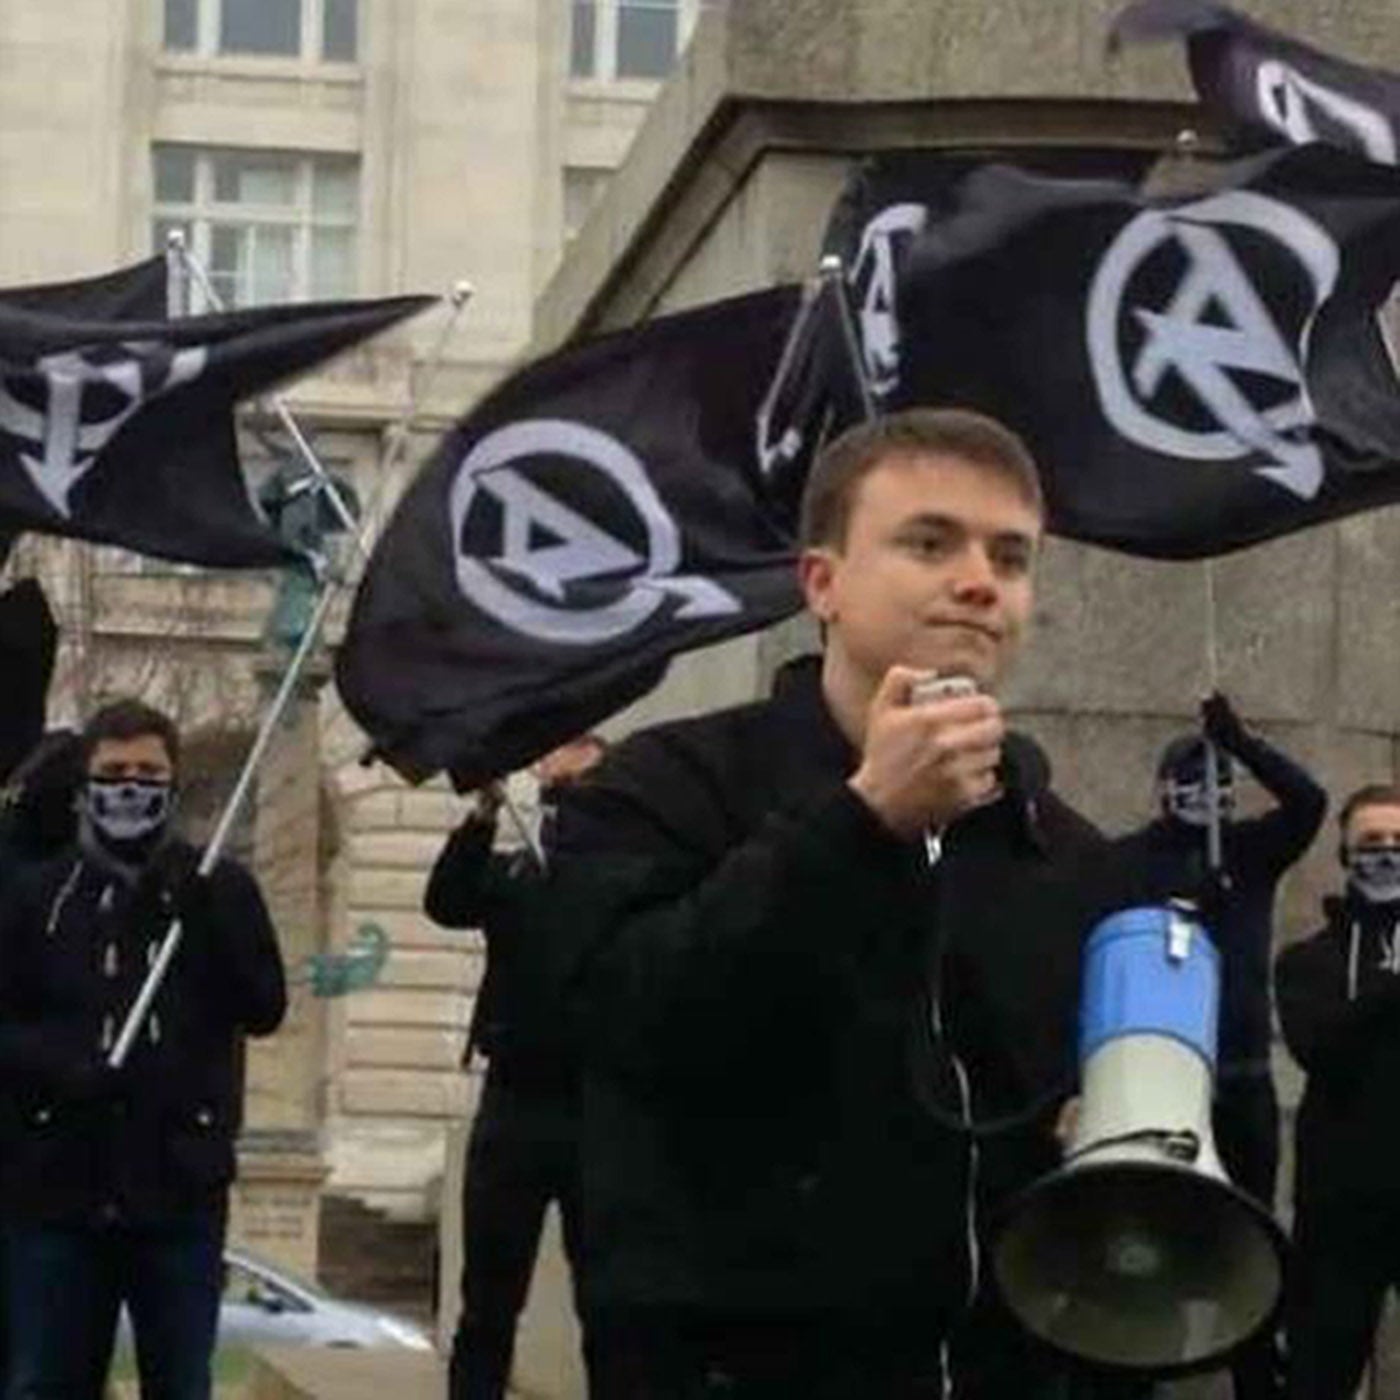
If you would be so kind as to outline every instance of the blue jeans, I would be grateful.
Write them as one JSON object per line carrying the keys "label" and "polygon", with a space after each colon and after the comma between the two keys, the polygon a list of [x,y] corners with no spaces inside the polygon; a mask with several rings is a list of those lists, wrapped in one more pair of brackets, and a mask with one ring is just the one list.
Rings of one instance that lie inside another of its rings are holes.
{"label": "blue jeans", "polygon": [[222,1282],[223,1219],[218,1215],[163,1226],[95,1228],[54,1225],[12,1225],[5,1229],[3,1257],[7,1331],[10,1343],[9,1377],[4,1400],[102,1400],[121,1305],[125,1303],[132,1322],[143,1400],[210,1400],[210,1363],[216,1337]]}

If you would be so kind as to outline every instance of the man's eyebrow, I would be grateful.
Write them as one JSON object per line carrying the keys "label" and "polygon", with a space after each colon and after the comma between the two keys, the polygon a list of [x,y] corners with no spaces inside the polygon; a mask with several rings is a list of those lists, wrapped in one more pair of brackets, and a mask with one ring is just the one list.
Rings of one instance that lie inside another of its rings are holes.
{"label": "man's eyebrow", "polygon": [[954,517],[931,511],[924,511],[907,516],[900,521],[898,528],[902,529],[930,527],[955,530],[961,533],[965,530],[964,524]]}

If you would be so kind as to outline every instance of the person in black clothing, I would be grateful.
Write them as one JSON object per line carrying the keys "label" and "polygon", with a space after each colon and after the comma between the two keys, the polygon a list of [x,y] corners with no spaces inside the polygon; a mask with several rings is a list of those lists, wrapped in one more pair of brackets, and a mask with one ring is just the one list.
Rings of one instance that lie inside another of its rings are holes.
{"label": "person in black clothing", "polygon": [[[958,410],[911,410],[850,430],[821,454],[804,497],[800,581],[825,637],[824,655],[784,667],[770,699],[636,734],[561,804],[553,900],[575,938],[562,978],[584,1053],[584,1304],[594,1337],[594,1400],[692,1397],[914,1400],[945,1395],[947,1345],[981,1280],[980,1213],[1058,1159],[1051,1126],[1068,1087],[1081,940],[1099,913],[1091,877],[1106,847],[1095,831],[1051,792],[1033,746],[1010,737],[992,693],[1028,622],[1042,511],[1035,469],[1021,442],[995,422]],[[1034,1396],[1048,1371],[984,1382],[977,1366],[955,1376],[958,1396]],[[964,1122],[1021,1112],[1020,1132],[973,1147]],[[916,688],[931,673],[972,678],[978,694],[922,700]]]}
{"label": "person in black clothing", "polygon": [[78,800],[84,777],[81,735],[70,729],[50,730],[18,766],[5,787],[5,804],[0,816],[0,882],[12,871],[52,858],[76,840],[78,828]]}
{"label": "person in black clothing", "polygon": [[[1271,1028],[1270,973],[1276,888],[1285,871],[1305,853],[1325,817],[1326,792],[1297,764],[1244,727],[1226,697],[1216,692],[1202,704],[1204,736],[1217,748],[1222,837],[1222,870],[1209,870],[1207,830],[1209,816],[1204,739],[1199,735],[1184,736],[1167,747],[1158,769],[1160,817],[1114,843],[1113,860],[1126,882],[1122,903],[1163,903],[1175,897],[1196,901],[1222,955],[1219,1061],[1213,1127],[1222,1160],[1232,1180],[1272,1209],[1275,1199],[1279,1152],[1279,1111],[1270,1063]],[[1280,1392],[1279,1366],[1272,1340],[1266,1337],[1239,1358],[1233,1369],[1236,1400],[1268,1400]],[[1257,818],[1234,820],[1234,763],[1248,771],[1275,800],[1272,809]]]}
{"label": "person in black clothing", "polygon": [[542,806],[539,852],[492,853],[502,795],[498,784],[480,790],[476,809],[451,837],[434,866],[425,897],[425,910],[436,923],[452,928],[481,927],[487,940],[487,961],[468,1036],[466,1060],[478,1049],[488,1060],[485,1084],[468,1143],[463,1198],[463,1264],[460,1313],[450,1360],[449,1393],[453,1400],[500,1400],[509,1382],[518,1319],[528,1294],[546,1209],[552,1200],[559,1203],[566,1253],[573,1266],[578,1258],[579,1192],[577,1158],[579,1105],[577,1064],[544,1000],[542,976],[545,965],[533,919],[533,904],[546,893],[541,859],[547,859],[555,804],[562,788],[581,779],[602,756],[602,740],[588,734],[546,755],[536,767]]}
{"label": "person in black clothing", "polygon": [[1364,1372],[1387,1289],[1400,1285],[1400,1121],[1395,1096],[1400,1077],[1400,787],[1372,785],[1353,794],[1340,813],[1341,855],[1347,878],[1345,894],[1325,901],[1323,929],[1283,951],[1275,965],[1277,1002],[1285,1043],[1307,1076],[1296,1123],[1295,1228],[1288,1304],[1289,1396],[1294,1400],[1350,1400]]}
{"label": "person in black clothing", "polygon": [[[27,867],[56,856],[77,837],[77,796],[83,778],[80,735],[68,729],[49,731],[20,763],[5,785],[0,821],[0,902],[5,898],[4,887]],[[0,1397],[8,1392],[8,1345],[5,1335],[4,1270],[0,1267]]]}
{"label": "person in black clothing", "polygon": [[[0,1199],[12,1400],[101,1400],[120,1308],[124,1303],[133,1322],[142,1393],[149,1400],[207,1400],[221,1286],[224,1226],[241,1110],[240,1037],[274,1031],[285,1012],[285,984],[275,935],[252,877],[231,861],[198,878],[196,851],[170,836],[179,737],[167,717],[136,701],[121,701],[96,713],[83,733],[84,781],[77,842],[55,858],[18,870],[0,905]],[[174,915],[184,921],[184,940],[125,1066],[109,1070],[106,1057]]]}

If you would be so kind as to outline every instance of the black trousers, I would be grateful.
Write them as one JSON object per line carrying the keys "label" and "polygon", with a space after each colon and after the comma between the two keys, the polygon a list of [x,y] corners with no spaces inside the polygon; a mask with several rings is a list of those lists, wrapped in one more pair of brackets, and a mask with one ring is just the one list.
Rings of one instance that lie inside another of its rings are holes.
{"label": "black trousers", "polygon": [[657,1307],[593,1317],[590,1400],[944,1400],[945,1366],[940,1326],[929,1319],[854,1319],[820,1314],[746,1315]]}
{"label": "black trousers", "polygon": [[1322,1203],[1298,1202],[1287,1311],[1289,1348],[1287,1393],[1291,1400],[1351,1400],[1370,1357],[1386,1291],[1400,1286],[1400,1189],[1379,1196]]}
{"label": "black trousers", "polygon": [[[1274,1210],[1280,1150],[1278,1101],[1270,1073],[1231,1076],[1227,1073],[1218,1080],[1213,1116],[1213,1128],[1220,1157],[1232,1181],[1269,1209]],[[1231,1369],[1235,1400],[1277,1400],[1282,1394],[1282,1365],[1276,1337],[1268,1332],[1239,1354]]]}
{"label": "black trousers", "polygon": [[579,1097],[575,1085],[519,1073],[493,1061],[488,1070],[481,1102],[469,1137],[463,1194],[463,1236],[462,1305],[449,1365],[449,1400],[500,1400],[508,1386],[518,1319],[526,1301],[548,1204],[557,1202],[561,1213],[566,1254],[576,1280],[579,1259],[580,1215],[578,1157]]}

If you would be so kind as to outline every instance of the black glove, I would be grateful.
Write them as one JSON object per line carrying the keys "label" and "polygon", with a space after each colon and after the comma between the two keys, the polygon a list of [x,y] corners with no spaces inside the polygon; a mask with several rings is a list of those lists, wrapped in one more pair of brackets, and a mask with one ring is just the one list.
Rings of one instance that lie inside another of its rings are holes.
{"label": "black glove", "polygon": [[1223,692],[1215,691],[1202,702],[1201,709],[1202,724],[1206,737],[1218,748],[1227,752],[1234,752],[1246,737],[1246,729]]}

